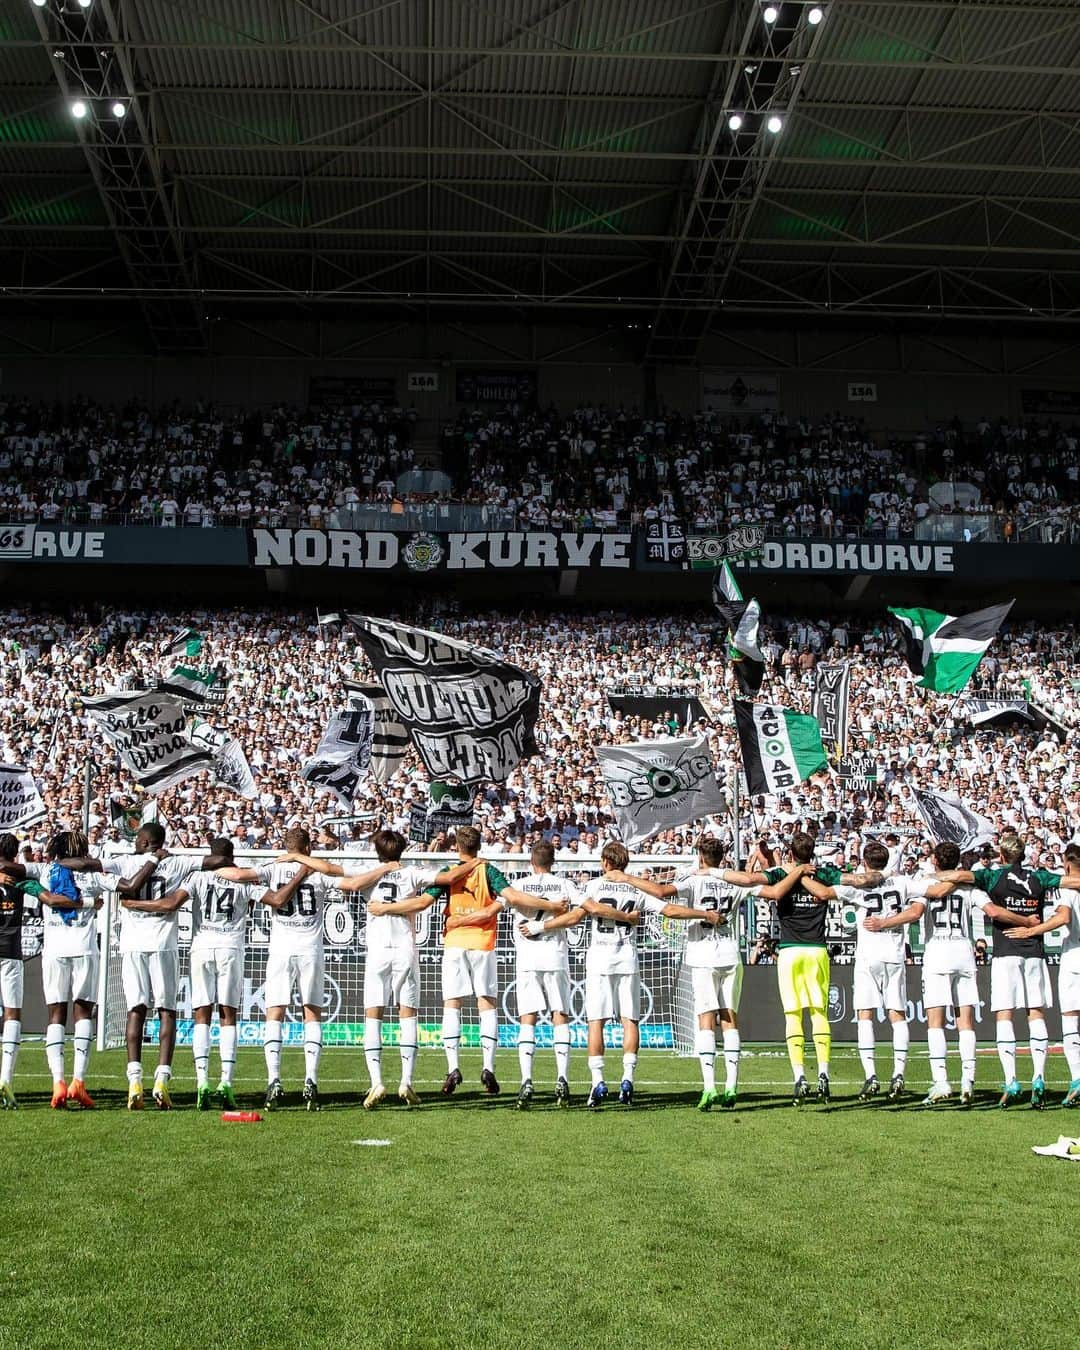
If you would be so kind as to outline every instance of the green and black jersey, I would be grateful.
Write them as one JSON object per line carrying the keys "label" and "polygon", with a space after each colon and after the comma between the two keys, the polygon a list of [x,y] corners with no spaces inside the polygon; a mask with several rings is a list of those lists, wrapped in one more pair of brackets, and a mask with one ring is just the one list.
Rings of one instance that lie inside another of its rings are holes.
{"label": "green and black jersey", "polygon": [[[780,929],[779,946],[825,946],[828,911],[828,904],[818,901],[806,891],[801,882],[776,903]],[[840,869],[834,865],[824,863],[813,875],[823,885],[833,886],[840,883],[842,876]],[[780,867],[767,870],[766,875],[770,885],[775,885],[787,875],[787,869]]]}
{"label": "green and black jersey", "polygon": [[[1041,918],[1046,895],[1060,886],[1061,875],[1041,869],[1029,869],[1019,864],[974,870],[975,883],[996,904],[1014,914]],[[1012,940],[1006,937],[1010,927],[992,919],[994,956],[1044,957],[1044,941],[1042,936]]]}

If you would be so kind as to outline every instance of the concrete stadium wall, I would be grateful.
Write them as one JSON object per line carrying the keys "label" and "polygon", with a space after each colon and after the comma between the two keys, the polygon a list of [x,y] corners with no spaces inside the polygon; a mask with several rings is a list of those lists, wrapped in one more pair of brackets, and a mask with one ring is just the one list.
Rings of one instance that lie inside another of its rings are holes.
{"label": "concrete stadium wall", "polygon": [[[460,366],[490,370],[537,369],[541,401],[569,408],[582,401],[647,407],[650,385],[641,362],[647,332],[614,316],[606,325],[335,320],[222,320],[211,325],[211,354],[205,357],[167,358],[149,355],[143,329],[130,321],[0,318],[0,392],[66,400],[81,393],[117,403],[134,395],[155,405],[212,400],[221,406],[255,407],[281,400],[304,403],[310,376],[393,375],[401,398],[414,402],[422,418],[443,419],[455,411],[455,370]],[[778,377],[781,406],[791,415],[837,410],[858,412],[872,429],[913,432],[958,415],[968,423],[983,415],[1019,417],[1024,388],[1080,390],[1080,367],[1065,337],[1036,330],[888,332],[865,327],[755,328],[742,324],[705,340],[699,366],[747,375],[768,373]],[[656,371],[656,396],[668,406],[693,409],[701,405],[701,370],[666,366]],[[438,372],[439,392],[408,394],[407,377],[413,371]],[[869,381],[877,385],[877,403],[848,403],[848,381]]]}

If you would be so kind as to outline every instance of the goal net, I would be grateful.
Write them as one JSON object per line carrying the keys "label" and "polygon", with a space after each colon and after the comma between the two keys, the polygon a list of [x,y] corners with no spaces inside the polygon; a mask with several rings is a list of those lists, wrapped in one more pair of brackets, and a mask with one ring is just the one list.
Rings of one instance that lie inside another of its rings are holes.
{"label": "goal net", "polygon": [[[636,931],[642,982],[641,1047],[693,1053],[694,1021],[689,973],[681,973],[686,924],[649,914]],[[366,949],[366,913],[361,896],[334,890],[324,912],[326,979],[323,1040],[325,1046],[361,1046],[364,1040],[363,974]],[[261,1046],[265,1007],[264,987],[271,914],[268,906],[254,905],[249,916],[238,1045]],[[438,905],[415,917],[421,976],[419,1034],[421,1048],[441,1046],[441,909]],[[124,1045],[126,1020],[118,937],[119,908],[114,899],[103,913],[108,958],[103,962],[99,1043],[105,1049]],[[501,917],[496,950],[500,976],[499,1046],[515,1048],[518,1040],[514,947],[511,924],[517,920],[512,910]],[[572,1000],[571,1025],[573,1046],[585,1048],[587,1027],[584,1007],[586,926],[569,929]],[[180,969],[177,1044],[191,1044],[193,1027],[189,967],[192,920],[187,905],[180,912]],[[677,869],[697,864],[688,856],[643,856],[631,858],[632,869],[657,881],[668,881]],[[560,862],[554,870],[581,884],[602,874],[599,858],[581,856]],[[529,874],[528,858],[521,855],[485,854],[512,882]],[[295,997],[284,1026],[285,1045],[301,1046],[303,1039],[302,1009]],[[480,1046],[475,1009],[463,1009],[462,1046]],[[340,852],[319,856],[372,868],[377,861],[371,853]],[[406,854],[405,862],[424,865],[458,861],[444,855]],[[545,1016],[535,1030],[538,1048],[552,1045],[552,1026]],[[254,852],[237,856],[238,865],[255,865],[272,860],[278,853]],[[398,1020],[392,1014],[383,1025],[383,1044],[397,1044]],[[621,1025],[608,1023],[606,1035],[609,1047],[621,1046]],[[147,1018],[146,1040],[157,1041],[158,1022]]]}

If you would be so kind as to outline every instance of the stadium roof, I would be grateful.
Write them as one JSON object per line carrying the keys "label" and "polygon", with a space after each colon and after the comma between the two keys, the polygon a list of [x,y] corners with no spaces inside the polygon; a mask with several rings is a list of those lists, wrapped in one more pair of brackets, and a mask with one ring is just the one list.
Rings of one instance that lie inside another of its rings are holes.
{"label": "stadium roof", "polygon": [[822,0],[823,22],[810,23],[811,3],[780,3],[770,25],[760,0],[97,0],[9,0],[0,19],[0,282],[10,296],[69,305],[77,298],[137,296],[162,347],[199,347],[205,304],[431,305],[559,312],[609,308],[616,297],[648,333],[648,354],[659,360],[690,360],[718,313],[1063,318],[1079,315],[1080,0]]}

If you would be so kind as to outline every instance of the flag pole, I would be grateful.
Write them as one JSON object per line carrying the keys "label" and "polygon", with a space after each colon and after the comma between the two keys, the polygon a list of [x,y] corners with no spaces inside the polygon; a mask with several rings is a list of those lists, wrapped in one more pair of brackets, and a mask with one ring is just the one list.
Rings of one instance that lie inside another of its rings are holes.
{"label": "flag pole", "polygon": [[84,775],[82,809],[82,819],[83,833],[88,836],[89,830],[92,781],[92,765],[89,758],[84,765]]}

